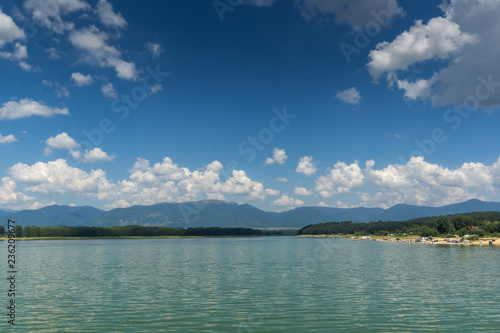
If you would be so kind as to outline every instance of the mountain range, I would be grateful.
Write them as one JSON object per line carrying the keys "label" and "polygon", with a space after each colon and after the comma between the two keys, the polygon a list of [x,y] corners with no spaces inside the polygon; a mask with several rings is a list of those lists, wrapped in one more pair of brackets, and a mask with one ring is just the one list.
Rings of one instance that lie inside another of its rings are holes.
{"label": "mountain range", "polygon": [[302,207],[279,213],[263,211],[251,205],[214,200],[197,201],[182,203],[162,203],[146,206],[134,206],[127,208],[118,208],[107,211],[87,206],[75,207],[54,205],[35,210],[12,211],[0,210],[0,218],[4,219],[11,218],[19,225],[56,226],[113,226],[134,225],[180,227],[206,227],[210,226],[227,227],[246,227],[265,228],[270,227],[293,228],[300,228],[310,224],[326,222],[351,221],[355,222],[384,221],[401,221],[414,218],[483,211],[500,211],[500,202],[489,202],[473,199],[465,202],[438,207],[416,206],[403,204],[399,204],[387,209],[358,207],[352,208]]}

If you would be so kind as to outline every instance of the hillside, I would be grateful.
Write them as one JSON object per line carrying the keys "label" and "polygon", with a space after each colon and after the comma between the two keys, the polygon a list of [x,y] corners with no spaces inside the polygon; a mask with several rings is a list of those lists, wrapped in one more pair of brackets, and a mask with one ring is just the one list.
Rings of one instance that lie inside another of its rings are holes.
{"label": "hillside", "polygon": [[105,211],[91,207],[51,206],[36,210],[27,210],[6,214],[20,225],[55,226],[115,226],[132,225],[182,227],[252,227],[256,228],[275,227],[301,228],[307,225],[328,222],[351,221],[355,222],[384,221],[402,221],[422,217],[473,212],[500,211],[500,203],[471,200],[461,203],[438,207],[415,206],[402,204],[396,205],[388,209],[359,207],[352,208],[302,207],[279,213],[267,212],[250,205],[214,200],[180,203],[163,203],[147,206],[136,206]]}

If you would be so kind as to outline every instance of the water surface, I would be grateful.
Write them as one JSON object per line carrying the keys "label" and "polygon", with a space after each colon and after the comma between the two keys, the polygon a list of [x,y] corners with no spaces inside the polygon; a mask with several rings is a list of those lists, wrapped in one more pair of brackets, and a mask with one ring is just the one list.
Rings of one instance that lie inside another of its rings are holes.
{"label": "water surface", "polygon": [[[17,331],[28,332],[267,332],[310,332],[361,331],[365,332],[464,331],[500,332],[500,249],[491,247],[438,246],[432,245],[287,237],[258,237],[252,238],[152,239],[17,241],[18,266]],[[5,319],[0,324],[0,331],[11,330]],[[2,252],[5,273],[7,253],[4,241]],[[4,310],[8,299],[5,292],[1,299]]]}

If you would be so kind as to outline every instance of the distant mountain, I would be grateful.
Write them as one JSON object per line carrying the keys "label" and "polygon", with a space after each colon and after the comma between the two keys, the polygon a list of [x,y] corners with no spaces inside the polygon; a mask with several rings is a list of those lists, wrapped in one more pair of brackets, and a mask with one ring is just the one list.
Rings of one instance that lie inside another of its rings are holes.
{"label": "distant mountain", "polygon": [[90,223],[97,226],[134,225],[162,226],[175,227],[196,227],[200,226],[241,227],[263,227],[274,226],[276,223],[272,213],[265,212],[247,204],[242,205],[216,200],[207,200],[203,201],[182,203],[164,203],[147,206],[135,206],[128,208],[114,209],[96,217]]}
{"label": "distant mountain", "polygon": [[438,207],[415,206],[411,205],[401,204],[396,205],[372,217],[372,220],[377,221],[379,220],[386,221],[390,220],[395,221],[401,221],[415,218],[431,216],[436,216],[471,212],[488,211],[500,211],[500,203],[494,202],[486,202],[476,199],[472,199],[465,202]]}
{"label": "distant mountain", "polygon": [[0,217],[6,217],[10,218],[9,214],[10,215],[16,212],[17,211],[7,210],[0,210]]}
{"label": "distant mountain", "polygon": [[257,228],[272,227],[279,227],[300,228],[310,224],[345,221],[361,222],[378,221],[403,221],[415,218],[472,212],[489,211],[500,211],[500,203],[471,200],[461,203],[437,207],[415,206],[403,204],[396,205],[388,209],[376,208],[351,208],[303,207],[279,213],[267,212],[247,204],[243,204],[214,200],[206,200],[197,202],[175,203],[163,203],[147,206],[136,206],[105,211],[90,207],[51,206],[36,210],[26,210],[7,214],[20,225],[36,225],[40,226],[57,225],[76,226],[80,225],[95,226],[109,226],[134,225],[180,227],[207,227],[211,226],[228,227],[253,227]]}
{"label": "distant mountain", "polygon": [[302,207],[277,214],[276,219],[277,223],[281,226],[299,227],[315,223],[338,221],[353,221],[364,222],[371,221],[373,216],[381,213],[385,210],[381,208],[367,208],[363,207],[346,209],[342,208],[318,207]]}
{"label": "distant mountain", "polygon": [[35,210],[24,210],[9,215],[9,218],[13,219],[19,225],[26,226],[30,225],[43,226],[74,226],[89,225],[90,220],[104,213],[105,211],[92,207],[87,206],[75,207],[54,205]]}

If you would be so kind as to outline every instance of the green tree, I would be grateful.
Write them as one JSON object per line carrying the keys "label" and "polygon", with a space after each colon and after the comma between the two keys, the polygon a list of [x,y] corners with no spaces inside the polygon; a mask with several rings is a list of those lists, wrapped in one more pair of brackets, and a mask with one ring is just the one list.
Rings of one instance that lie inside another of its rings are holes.
{"label": "green tree", "polygon": [[0,235],[4,235],[5,233],[5,227],[2,225],[0,225]]}
{"label": "green tree", "polygon": [[442,216],[438,218],[437,218],[434,223],[434,228],[441,234],[450,233],[454,231],[454,226],[452,222],[451,221],[449,216]]}
{"label": "green tree", "polygon": [[16,237],[23,237],[23,227],[19,225],[16,225],[15,229],[16,235]]}
{"label": "green tree", "polygon": [[438,236],[438,231],[434,228],[429,228],[429,227],[424,225],[419,228],[419,232],[420,236],[425,237],[433,237]]}
{"label": "green tree", "polygon": [[456,215],[455,217],[454,215],[452,222],[454,226],[455,230],[460,230],[458,229],[466,228],[470,226],[474,225],[474,221],[471,217],[463,215]]}
{"label": "green tree", "polygon": [[23,234],[24,232],[24,237],[31,237],[31,227],[29,226],[25,226],[27,227],[24,227]]}

